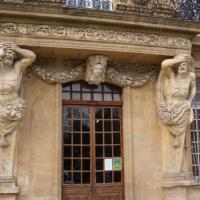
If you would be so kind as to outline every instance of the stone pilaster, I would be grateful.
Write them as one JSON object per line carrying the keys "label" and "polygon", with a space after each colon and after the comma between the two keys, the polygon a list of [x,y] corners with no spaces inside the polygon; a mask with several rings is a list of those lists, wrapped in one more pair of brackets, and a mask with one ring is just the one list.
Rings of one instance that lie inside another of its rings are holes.
{"label": "stone pilaster", "polygon": [[180,137],[180,145],[178,148],[174,148],[171,143],[173,140],[172,136],[165,125],[161,124],[161,129],[162,147],[162,159],[163,171],[163,175],[164,181],[171,181],[173,178],[173,182],[175,180],[179,181],[184,179],[184,176],[181,171],[181,168],[183,156],[183,152],[185,137],[185,133],[183,133]]}
{"label": "stone pilaster", "polygon": [[17,194],[19,193],[19,189],[16,185],[15,180],[13,177],[6,177],[4,178],[0,178],[0,199],[3,200],[16,200]]}
{"label": "stone pilaster", "polygon": [[172,187],[174,188],[169,188],[165,189],[164,194],[164,199],[162,200],[187,200],[187,191],[186,187]]}
{"label": "stone pilaster", "polygon": [[16,131],[14,131],[12,135],[10,137],[10,145],[7,147],[1,147],[0,150],[0,199],[3,200],[16,200],[16,197],[19,192],[19,188],[16,185],[16,181],[14,177],[13,176],[14,161],[16,137]]}

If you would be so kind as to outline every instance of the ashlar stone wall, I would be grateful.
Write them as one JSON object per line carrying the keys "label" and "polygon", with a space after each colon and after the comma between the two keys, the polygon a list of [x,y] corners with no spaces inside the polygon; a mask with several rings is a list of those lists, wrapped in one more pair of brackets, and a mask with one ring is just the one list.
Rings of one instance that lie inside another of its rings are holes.
{"label": "ashlar stone wall", "polygon": [[57,92],[56,85],[51,85],[41,81],[35,77],[31,77],[31,79],[25,82],[23,90],[24,98],[26,101],[26,113],[18,133],[17,154],[17,183],[20,188],[20,200],[59,200],[59,189],[61,185],[58,174],[59,171],[58,166],[60,153],[59,155],[59,143],[58,141],[60,137],[61,131],[58,131],[58,122],[62,123],[59,119],[58,112],[60,103]]}

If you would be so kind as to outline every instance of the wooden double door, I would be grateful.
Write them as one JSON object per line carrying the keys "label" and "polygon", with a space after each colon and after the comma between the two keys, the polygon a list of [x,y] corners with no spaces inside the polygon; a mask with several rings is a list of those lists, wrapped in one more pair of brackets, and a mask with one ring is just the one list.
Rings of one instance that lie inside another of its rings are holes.
{"label": "wooden double door", "polygon": [[124,200],[123,175],[123,163],[122,132],[122,111],[120,105],[105,105],[105,101],[102,106],[101,103],[88,103],[81,102],[81,104],[69,104],[63,103],[63,200]]}

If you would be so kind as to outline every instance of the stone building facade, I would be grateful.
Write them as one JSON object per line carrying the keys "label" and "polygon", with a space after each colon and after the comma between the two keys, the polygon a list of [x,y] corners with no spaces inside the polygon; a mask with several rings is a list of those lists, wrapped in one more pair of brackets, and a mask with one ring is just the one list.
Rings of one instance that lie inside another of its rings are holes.
{"label": "stone building facade", "polygon": [[[180,145],[176,148],[171,145],[171,134],[159,114],[158,99],[158,77],[164,67],[163,61],[180,55],[194,58],[196,75],[198,81],[200,64],[200,39],[197,35],[200,29],[200,24],[196,22],[185,21],[178,17],[178,6],[176,1],[164,1],[160,4],[156,4],[157,1],[140,1],[112,2],[112,12],[101,10],[65,7],[65,2],[57,1],[11,1],[5,0],[0,2],[0,28],[1,56],[5,48],[18,53],[13,59],[13,69],[20,71],[4,71],[3,64],[4,56],[1,57],[0,94],[0,119],[6,112],[6,117],[0,124],[2,130],[7,130],[11,123],[9,117],[16,116],[15,125],[5,133],[0,131],[0,199],[5,200],[134,200],[198,200],[200,195],[199,177],[199,168],[194,172],[194,160],[192,150],[190,128],[188,116],[180,123],[186,128],[181,133]],[[179,92],[187,87],[187,92],[191,94],[193,78],[186,79],[181,83],[176,81]],[[6,92],[11,84],[18,103],[13,103],[12,98]],[[177,94],[181,108],[185,97]],[[160,5],[157,9],[153,9],[155,5]],[[188,60],[187,65],[193,65]]]}

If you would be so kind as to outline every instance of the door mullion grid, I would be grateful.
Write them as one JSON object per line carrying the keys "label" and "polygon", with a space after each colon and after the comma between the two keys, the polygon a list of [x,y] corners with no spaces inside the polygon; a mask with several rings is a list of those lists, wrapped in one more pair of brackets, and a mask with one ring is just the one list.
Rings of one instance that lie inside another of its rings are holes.
{"label": "door mullion grid", "polygon": [[[112,143],[111,141],[112,149],[112,159],[114,156],[114,147],[113,134],[114,136],[113,127],[113,122],[114,124],[113,119],[113,107],[111,107],[111,119],[110,117],[111,123],[111,139]],[[114,170],[112,170],[112,183],[114,183]]]}
{"label": "door mullion grid", "polygon": [[80,126],[81,126],[80,129],[80,145],[81,143],[80,150],[80,156],[81,170],[81,175],[80,176],[81,180],[81,184],[83,184],[83,154],[82,156],[83,150],[83,141],[82,143],[83,132],[82,128],[83,126],[82,111],[83,107],[80,107],[80,123],[81,121]]}
{"label": "door mullion grid", "polygon": [[[105,158],[105,142],[104,144],[105,138],[105,134],[104,129],[105,131],[105,125],[104,127],[105,123],[104,114],[105,111],[103,106],[102,109],[103,107],[102,112],[102,125],[103,131],[102,129],[103,138],[103,142],[102,146],[103,150],[103,156],[102,157],[104,162]],[[102,184],[106,183],[105,182],[105,172],[106,171],[102,170],[103,176],[103,183]],[[103,161],[103,169],[106,167],[104,166],[105,164]]]}
{"label": "door mullion grid", "polygon": [[92,192],[94,189],[94,185],[96,176],[95,173],[95,158],[94,160],[95,156],[95,139],[94,135],[95,137],[94,130],[95,132],[94,119],[93,121],[94,117],[94,107],[91,106],[89,107],[90,111],[90,145],[91,151],[90,149],[91,155],[90,159],[91,167],[91,180]]}
{"label": "door mullion grid", "polygon": [[71,132],[71,140],[72,148],[71,146],[72,150],[72,162],[71,160],[72,164],[71,162],[72,170],[72,182],[74,182],[74,144],[73,146],[74,140],[73,136],[74,130],[74,125],[73,127],[74,119],[74,110],[73,112],[74,107],[71,107],[71,113],[72,111],[71,116],[71,127],[72,125]]}

